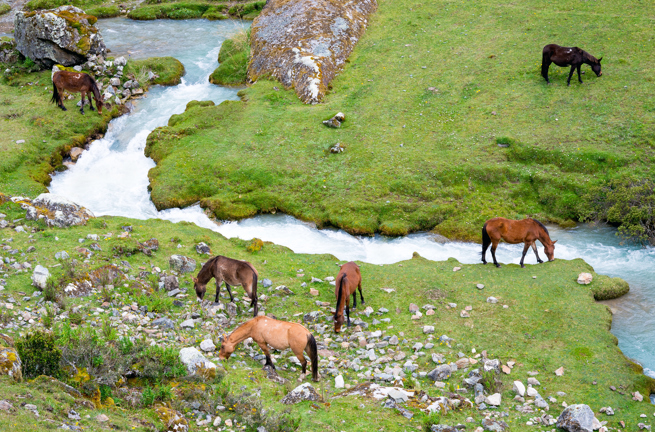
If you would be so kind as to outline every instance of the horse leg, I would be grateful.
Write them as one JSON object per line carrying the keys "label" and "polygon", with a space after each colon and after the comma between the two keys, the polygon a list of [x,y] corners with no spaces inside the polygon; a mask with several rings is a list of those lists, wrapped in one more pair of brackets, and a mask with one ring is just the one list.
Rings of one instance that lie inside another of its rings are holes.
{"label": "horse leg", "polygon": [[95,111],[94,106],[93,108],[92,97],[92,93],[88,92],[90,93],[87,93],[87,97],[89,102],[89,106],[91,111]]}
{"label": "horse leg", "polygon": [[351,325],[349,314],[349,306],[350,305],[346,304],[346,308],[347,323],[347,327],[350,327]]}
{"label": "horse leg", "polygon": [[232,293],[231,290],[231,286],[226,282],[225,281],[225,285],[227,289],[228,293],[230,297],[231,302],[234,302],[234,298]]}
{"label": "horse leg", "polygon": [[577,72],[580,85],[581,84],[584,82],[581,80],[581,65],[578,65],[577,68]]}
{"label": "horse leg", "polygon": [[548,76],[548,73],[550,64],[550,60],[546,54],[544,54],[542,60],[542,75],[545,79],[548,85],[550,83]]}
{"label": "horse leg", "polygon": [[81,114],[85,114],[84,111],[84,105],[86,93],[83,91],[81,91],[81,105],[80,110]]}
{"label": "horse leg", "polygon": [[300,361],[302,369],[302,372],[299,378],[299,382],[300,382],[304,379],[307,374],[307,361],[302,351],[298,352],[300,353],[295,353],[298,360]]}
{"label": "horse leg", "polygon": [[57,88],[59,95],[58,101],[58,105],[63,111],[67,111],[66,107],[64,106],[63,99],[63,88],[61,89],[60,90],[58,86]]}
{"label": "horse leg", "polygon": [[524,244],[524,248],[521,259],[520,264],[521,268],[524,268],[524,260],[525,256],[531,245],[526,241]]}
{"label": "horse leg", "polygon": [[356,297],[357,299],[356,295],[356,291],[354,291],[352,295],[353,295],[353,309],[356,309],[357,306]]}
{"label": "horse leg", "polygon": [[492,239],[491,252],[493,259],[494,265],[499,268],[500,267],[501,267],[496,258],[495,253],[498,243],[498,241],[495,241],[495,243]]}
{"label": "horse leg", "polygon": [[213,303],[220,303],[220,286],[222,282],[223,281],[219,278],[215,278],[216,290],[215,302]]}
{"label": "horse leg", "polygon": [[266,360],[264,367],[269,366],[271,366],[274,370],[276,369],[273,363],[270,355],[270,351],[267,344],[264,341],[263,343],[257,342],[260,348],[263,352],[265,354]]}
{"label": "horse leg", "polygon": [[576,68],[575,65],[572,65],[571,68],[567,82],[567,86],[571,86],[570,85],[571,78]]}
{"label": "horse leg", "polygon": [[360,297],[362,305],[366,303],[365,302],[362,292],[361,280],[358,285],[358,289],[360,294]]}
{"label": "horse leg", "polygon": [[539,263],[543,263],[543,262],[540,258],[538,254],[538,250],[535,241],[535,243],[532,244],[532,248],[536,256],[538,264]]}

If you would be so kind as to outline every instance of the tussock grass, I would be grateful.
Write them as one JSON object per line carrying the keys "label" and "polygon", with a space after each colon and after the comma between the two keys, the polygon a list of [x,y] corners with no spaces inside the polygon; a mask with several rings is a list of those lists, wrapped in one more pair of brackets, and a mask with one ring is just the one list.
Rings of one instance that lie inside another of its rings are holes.
{"label": "tussock grass", "polygon": [[219,66],[209,77],[210,82],[214,84],[228,86],[237,86],[246,85],[247,71],[250,54],[250,29],[242,29],[229,39],[225,40],[222,45],[218,57]]}

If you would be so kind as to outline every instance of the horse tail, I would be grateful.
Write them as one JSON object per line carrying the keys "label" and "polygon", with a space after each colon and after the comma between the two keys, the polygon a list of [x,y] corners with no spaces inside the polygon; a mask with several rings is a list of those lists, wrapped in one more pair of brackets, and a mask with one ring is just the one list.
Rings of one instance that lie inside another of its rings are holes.
{"label": "horse tail", "polygon": [[346,277],[345,272],[342,277],[338,280],[337,281],[337,299],[335,317],[336,317],[339,311],[339,307],[343,294],[343,282]]}
{"label": "horse tail", "polygon": [[482,251],[481,253],[484,258],[484,254],[487,249],[491,243],[491,240],[489,235],[487,231],[487,223],[485,223],[482,229]]}
{"label": "horse tail", "polygon": [[53,94],[51,100],[51,102],[56,104],[59,105],[60,97],[57,87],[54,83],[54,78],[53,80]]}
{"label": "horse tail", "polygon": [[547,80],[547,74],[550,63],[550,49],[548,49],[544,48],[542,56],[542,77],[546,78]]}
{"label": "horse tail", "polygon": [[310,358],[311,364],[312,373],[312,377],[314,381],[318,381],[318,353],[317,344],[315,339],[313,335],[309,332],[307,339],[306,351]]}
{"label": "horse tail", "polygon": [[252,316],[256,317],[258,313],[258,303],[257,292],[258,276],[256,272],[253,268],[253,274],[251,292],[251,302],[250,306],[255,308],[254,309],[254,315]]}

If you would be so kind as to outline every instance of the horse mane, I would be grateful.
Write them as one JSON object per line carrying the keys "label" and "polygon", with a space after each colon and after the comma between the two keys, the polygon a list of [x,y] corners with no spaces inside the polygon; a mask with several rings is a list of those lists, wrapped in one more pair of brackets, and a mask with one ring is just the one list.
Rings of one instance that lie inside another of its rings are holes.
{"label": "horse mane", "polygon": [[96,102],[98,100],[101,100],[101,95],[96,81],[94,77],[89,74],[87,74],[91,81],[91,87],[94,94],[94,97],[96,98]]}
{"label": "horse mane", "polygon": [[199,280],[205,276],[207,272],[211,269],[212,266],[220,256],[215,256],[206,262],[201,269],[198,274],[198,278]]}
{"label": "horse mane", "polygon": [[582,49],[583,54],[583,58],[591,63],[595,64],[598,63],[598,59],[589,53],[583,50]]}
{"label": "horse mane", "polygon": [[539,221],[535,219],[531,219],[535,222],[545,231],[548,236],[549,234],[549,233],[546,227]]}

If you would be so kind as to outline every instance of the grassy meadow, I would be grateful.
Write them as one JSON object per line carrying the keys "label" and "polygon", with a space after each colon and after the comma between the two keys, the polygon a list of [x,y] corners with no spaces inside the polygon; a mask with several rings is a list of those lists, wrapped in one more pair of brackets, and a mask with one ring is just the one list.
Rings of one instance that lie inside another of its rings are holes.
{"label": "grassy meadow", "polygon": [[[652,200],[652,167],[655,136],[655,97],[651,91],[653,59],[650,54],[655,32],[652,22],[655,6],[638,1],[552,2],[525,1],[520,3],[443,1],[383,0],[343,71],[332,83],[332,89],[320,105],[306,106],[276,82],[260,81],[242,92],[243,103],[227,102],[217,107],[194,107],[172,126],[157,129],[150,137],[148,151],[159,165],[150,172],[153,199],[160,208],[186,205],[200,201],[220,218],[243,218],[260,212],[281,211],[321,225],[334,225],[355,233],[381,232],[393,235],[434,228],[448,237],[478,239],[481,222],[493,216],[520,218],[530,215],[560,223],[592,217],[612,220],[603,209],[608,185],[620,180],[627,190],[636,183],[646,182],[646,196],[635,201]],[[603,59],[603,77],[597,78],[585,64],[584,84],[565,84],[569,69],[550,66],[551,86],[540,76],[541,48],[548,43],[578,46]],[[341,110],[347,117],[340,129],[329,129],[320,123]],[[339,141],[346,151],[335,156],[326,150]],[[625,210],[620,209],[617,224],[623,222]],[[648,209],[642,219],[652,218]]]}
{"label": "grassy meadow", "polygon": [[[104,217],[91,220],[87,226],[46,230],[40,223],[21,220],[28,233],[18,233],[9,227],[0,231],[1,243],[26,254],[18,260],[48,266],[56,280],[72,271],[80,278],[102,266],[113,263],[136,279],[80,297],[63,299],[65,309],[49,323],[62,350],[71,343],[70,332],[83,336],[90,331],[97,346],[121,346],[119,337],[130,336],[149,345],[154,340],[159,348],[176,353],[181,347],[196,346],[207,337],[220,346],[219,336],[232,331],[236,326],[221,327],[196,301],[191,278],[196,272],[180,275],[181,305],[175,306],[165,290],[157,289],[158,268],[167,273],[171,254],[183,254],[201,262],[208,258],[194,251],[199,241],[209,244],[213,253],[250,261],[259,271],[260,309],[280,319],[301,322],[305,313],[319,311],[318,321],[305,325],[316,335],[320,349],[328,350],[320,354],[322,379],[315,387],[325,400],[285,406],[278,401],[294,387],[299,372],[290,361],[291,352],[274,352],[279,374],[292,382],[281,385],[268,380],[260,365],[241,344],[216,380],[202,383],[185,377],[171,378],[144,375],[138,380],[109,380],[106,375],[113,358],[105,355],[105,369],[98,366],[90,353],[75,366],[88,372],[90,381],[79,381],[79,374],[64,373],[58,378],[83,392],[93,383],[105,385],[102,399],[90,398],[97,406],[58,391],[41,379],[14,384],[6,379],[0,397],[18,405],[29,391],[44,417],[37,419],[20,409],[0,415],[0,426],[4,429],[20,421],[29,430],[48,430],[49,419],[62,417],[71,406],[83,414],[82,427],[100,428],[94,418],[104,412],[111,420],[102,428],[131,426],[137,430],[149,430],[149,423],[161,428],[159,420],[141,395],[149,385],[168,389],[161,401],[188,415],[192,430],[205,430],[195,425],[189,402],[200,401],[210,414],[234,419],[253,431],[263,420],[245,418],[255,414],[238,402],[240,394],[254,395],[257,410],[266,409],[278,415],[287,410],[292,418],[299,418],[301,431],[370,431],[370,423],[358,421],[364,415],[375,420],[384,431],[421,430],[425,420],[450,424],[463,423],[470,416],[478,426],[485,413],[474,408],[451,411],[446,416],[428,418],[421,410],[426,406],[417,399],[406,406],[415,415],[410,421],[370,397],[332,397],[343,391],[334,387],[334,376],[323,371],[331,360],[349,387],[366,382],[363,372],[388,367],[364,360],[358,372],[345,365],[362,355],[355,326],[338,335],[333,334],[330,310],[334,302],[334,288],[326,282],[312,284],[311,277],[336,276],[341,261],[330,255],[296,254],[283,247],[265,243],[261,251],[249,252],[250,241],[224,239],[220,234],[186,223]],[[511,414],[503,420],[519,431],[528,419],[545,413],[522,414],[514,408],[512,381],[527,379],[529,370],[536,372],[542,397],[554,396],[549,415],[558,416],[563,403],[587,403],[597,414],[600,407],[613,406],[616,416],[595,415],[617,428],[619,420],[634,428],[642,412],[650,413],[647,403],[632,402],[631,391],[647,395],[655,390],[655,381],[643,375],[641,369],[623,356],[609,330],[612,318],[608,307],[593,300],[594,289],[607,285],[609,278],[597,275],[583,260],[559,260],[539,265],[494,267],[481,265],[463,265],[453,259],[435,263],[416,255],[411,260],[389,265],[361,264],[365,301],[375,312],[368,318],[360,305],[350,318],[368,323],[363,333],[370,343],[378,341],[369,333],[380,329],[383,341],[396,334],[401,344],[374,350],[380,356],[407,353],[400,365],[411,358],[421,372],[428,372],[436,366],[431,359],[432,352],[444,355],[447,363],[485,351],[488,357],[516,363],[509,374],[497,374],[494,386],[504,399],[500,410]],[[35,300],[25,301],[36,289],[30,285],[31,271],[20,273],[6,266],[2,269],[8,285],[0,293],[3,305],[11,297],[19,300],[12,310],[0,307],[1,323],[16,322],[28,306],[38,316]],[[122,309],[136,305],[173,320],[177,326],[171,334],[157,335],[154,325],[123,321]],[[402,381],[405,389],[420,391],[434,397],[458,391],[468,370],[459,371],[446,381],[447,388],[438,388],[427,378],[409,375]],[[408,310],[410,303],[434,305],[435,314],[415,321]],[[153,238],[159,239],[159,249],[149,257],[135,250],[136,242]],[[33,325],[2,329],[17,340],[30,329],[45,326],[45,315]],[[7,203],[0,206],[8,221],[21,218],[24,213],[17,204]],[[89,248],[88,234],[97,234],[99,249],[90,257],[79,252],[79,247]],[[237,324],[252,318],[246,302],[237,299]],[[192,313],[198,313],[204,322],[192,330],[178,327]],[[578,285],[575,280],[581,271],[591,271],[595,279],[590,286]],[[126,388],[136,390],[142,402],[135,407],[128,403]],[[234,410],[214,411],[217,403],[224,405],[234,397]],[[66,250],[72,262],[56,260],[54,254]],[[416,342],[436,344],[433,348],[411,349]],[[130,237],[118,238],[125,225],[132,225]],[[435,326],[434,336],[423,334],[424,325]],[[469,319],[459,316],[466,306],[472,306]],[[454,339],[450,346],[439,341],[441,334]],[[553,371],[564,366],[565,374],[558,378]],[[237,286],[234,297],[241,299],[244,290]],[[273,282],[267,290],[260,283],[266,278]],[[326,325],[325,333],[318,333],[316,325]],[[275,289],[284,284],[293,294]],[[310,295],[310,287],[318,290],[318,296]],[[57,408],[49,413],[44,410],[46,405]],[[220,364],[214,352],[208,358]],[[213,282],[208,287],[210,297],[214,291]],[[493,295],[499,303],[486,302]],[[229,301],[224,290],[221,302]],[[464,396],[473,399],[470,389]]]}

